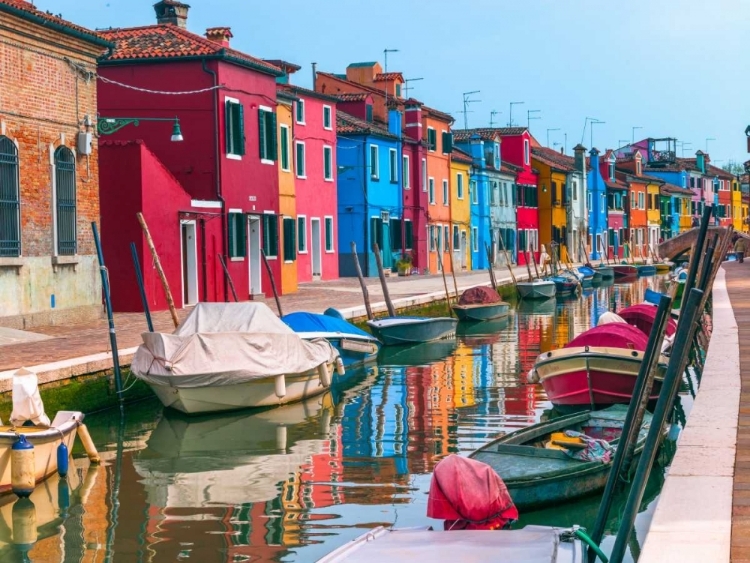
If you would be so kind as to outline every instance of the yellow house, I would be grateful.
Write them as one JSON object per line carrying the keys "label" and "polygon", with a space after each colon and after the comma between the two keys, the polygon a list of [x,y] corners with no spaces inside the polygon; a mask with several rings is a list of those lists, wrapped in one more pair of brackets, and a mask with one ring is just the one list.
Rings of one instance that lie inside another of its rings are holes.
{"label": "yellow house", "polygon": [[570,249],[567,249],[567,211],[568,205],[566,189],[567,179],[567,173],[574,171],[573,159],[560,154],[556,151],[548,148],[535,146],[532,150],[532,166],[539,172],[538,181],[539,235],[540,243],[547,245],[553,242],[560,244],[560,260],[566,260],[570,254]]}
{"label": "yellow house", "polygon": [[660,190],[661,186],[664,182],[656,178],[650,178],[643,176],[647,182],[647,209],[648,237],[647,241],[649,248],[646,252],[647,256],[655,250],[661,236]]}
{"label": "yellow house", "polygon": [[279,184],[280,204],[279,211],[282,221],[280,232],[280,247],[283,252],[283,262],[281,266],[281,293],[285,295],[297,291],[298,284],[296,259],[297,247],[297,240],[296,195],[295,188],[294,161],[291,150],[292,142],[292,104],[298,98],[280,89],[277,93],[277,111],[279,159]]}
{"label": "yellow house", "polygon": [[451,156],[450,173],[450,208],[452,231],[452,238],[451,245],[453,252],[453,265],[456,271],[471,270],[470,209],[469,184],[473,160],[471,156],[457,148],[453,148]]}
{"label": "yellow house", "polygon": [[680,217],[679,232],[682,233],[687,231],[693,228],[692,212],[691,208],[692,198],[690,197],[682,197],[680,200],[681,207],[680,210]]}
{"label": "yellow house", "polygon": [[739,182],[736,178],[731,181],[731,204],[733,224],[734,229],[738,231],[743,231],[743,216],[742,195]]}

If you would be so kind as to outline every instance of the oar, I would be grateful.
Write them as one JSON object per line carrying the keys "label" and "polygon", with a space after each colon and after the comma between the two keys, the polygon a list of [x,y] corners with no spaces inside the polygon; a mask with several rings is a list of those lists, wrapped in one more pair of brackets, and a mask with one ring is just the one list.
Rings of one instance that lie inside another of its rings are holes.
{"label": "oar", "polygon": [[261,255],[266,269],[269,276],[271,286],[274,297],[278,311],[279,317],[284,317],[281,305],[279,296],[277,290],[273,273],[265,253],[264,249],[261,248]]}
{"label": "oar", "polygon": [[377,243],[373,242],[372,248],[375,255],[376,264],[384,296],[385,303],[390,317],[396,317],[396,312],[390,297],[386,281],[379,247]]}
{"label": "oar", "polygon": [[352,240],[351,245],[352,255],[357,275],[363,295],[363,297],[366,313],[368,320],[373,320],[374,318],[369,298],[369,294],[362,272],[359,262],[356,249],[356,243]]}
{"label": "oar", "polygon": [[446,301],[448,309],[448,315],[452,317],[453,313],[451,306],[451,298],[448,289],[446,278],[442,261],[442,252],[437,243],[437,239],[435,239],[435,244],[437,252],[438,265],[442,275],[446,297]]}

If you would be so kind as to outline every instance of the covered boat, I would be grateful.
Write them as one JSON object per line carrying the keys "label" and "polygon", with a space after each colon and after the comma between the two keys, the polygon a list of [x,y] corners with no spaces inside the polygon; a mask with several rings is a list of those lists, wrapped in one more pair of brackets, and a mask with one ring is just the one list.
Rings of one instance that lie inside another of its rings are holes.
{"label": "covered boat", "polygon": [[517,287],[519,294],[522,299],[548,299],[555,296],[556,292],[556,287],[554,282],[552,281],[540,279],[517,282]]}
{"label": "covered boat", "polygon": [[[601,407],[613,404],[629,404],[649,337],[641,330],[628,324],[618,322],[591,328],[570,341],[564,348],[543,353],[537,359],[530,375],[530,382],[541,382],[549,399],[555,406],[568,407]],[[658,370],[650,398],[654,401],[658,396],[666,367],[667,360],[661,356],[658,365]]]}
{"label": "covered boat", "polygon": [[458,321],[451,317],[420,317],[398,316],[366,321],[375,336],[385,345],[400,345],[415,344],[434,341],[455,336],[455,332]]}
{"label": "covered boat", "polygon": [[453,310],[460,321],[484,321],[502,318],[508,315],[510,306],[509,304],[501,300],[497,292],[492,288],[485,286],[477,286],[464,291],[458,303],[452,307]]}
{"label": "covered boat", "polygon": [[[375,337],[343,319],[337,311],[329,309],[323,314],[319,314],[304,312],[297,312],[285,315],[280,319],[302,338],[306,340],[325,339],[337,349],[343,362],[345,369],[376,360],[380,344]],[[334,316],[337,312],[339,316]]]}
{"label": "covered boat", "polygon": [[[617,314],[628,323],[638,328],[648,336],[656,319],[657,307],[649,303],[640,303],[642,304],[633,305],[620,310]],[[672,337],[675,333],[677,328],[677,324],[675,320],[670,318],[667,323],[666,334],[668,338]]]}
{"label": "covered boat", "polygon": [[339,355],[335,348],[325,340],[305,341],[282,321],[263,303],[199,303],[172,334],[156,333],[142,333],[144,343],[137,349],[130,367],[133,375],[147,383],[164,405],[191,414],[224,411],[243,408],[276,406],[320,394],[330,386]]}
{"label": "covered boat", "polygon": [[[628,409],[628,405],[614,405],[604,410],[574,414],[539,423],[508,434],[483,446],[471,454],[468,458],[488,464],[503,480],[515,505],[520,509],[532,509],[555,504],[560,505],[577,498],[599,492],[604,488]],[[636,456],[641,452],[650,426],[651,415],[646,413],[634,448]]]}

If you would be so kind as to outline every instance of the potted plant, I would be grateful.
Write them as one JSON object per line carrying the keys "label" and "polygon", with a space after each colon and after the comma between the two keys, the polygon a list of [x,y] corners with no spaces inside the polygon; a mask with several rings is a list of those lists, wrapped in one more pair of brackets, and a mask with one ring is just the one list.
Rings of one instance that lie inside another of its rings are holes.
{"label": "potted plant", "polygon": [[398,274],[400,276],[409,276],[411,273],[413,263],[412,260],[412,256],[409,254],[404,254],[398,259],[396,263]]}

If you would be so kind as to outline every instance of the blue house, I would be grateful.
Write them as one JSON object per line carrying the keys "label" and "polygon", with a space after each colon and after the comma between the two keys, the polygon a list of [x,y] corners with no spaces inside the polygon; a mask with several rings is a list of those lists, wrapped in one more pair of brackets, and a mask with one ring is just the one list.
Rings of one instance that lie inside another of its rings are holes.
{"label": "blue house", "polygon": [[412,235],[411,231],[402,229],[402,168],[403,164],[402,143],[400,136],[402,114],[393,108],[389,113],[389,129],[366,121],[337,110],[337,153],[338,175],[337,179],[338,199],[339,270],[340,276],[352,277],[357,275],[351,252],[351,242],[355,243],[361,269],[365,276],[377,276],[376,260],[372,248],[374,241],[379,245],[384,268],[395,268],[404,246],[411,248],[411,241],[403,239]]}
{"label": "blue house", "polygon": [[685,199],[689,207],[693,192],[688,187],[690,174],[682,162],[676,159],[665,163],[656,161],[647,165],[644,171],[649,175],[663,180],[667,183],[660,190],[662,201],[661,209],[662,225],[662,238],[666,239],[676,236],[683,230],[692,226],[691,222],[681,225],[681,217]]}
{"label": "blue house", "polygon": [[599,152],[595,147],[590,150],[590,162],[587,180],[587,200],[589,235],[592,260],[603,260],[603,251],[608,243],[607,190],[605,180],[600,171]]}

